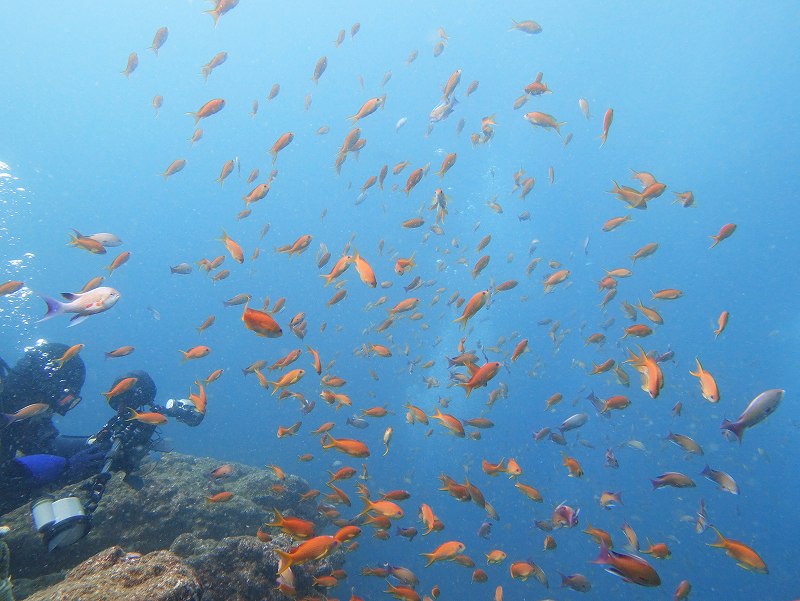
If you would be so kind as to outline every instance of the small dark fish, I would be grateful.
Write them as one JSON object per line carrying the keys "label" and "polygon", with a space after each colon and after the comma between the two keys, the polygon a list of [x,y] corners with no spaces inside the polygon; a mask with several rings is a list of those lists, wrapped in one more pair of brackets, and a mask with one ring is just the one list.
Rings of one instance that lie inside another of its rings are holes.
{"label": "small dark fish", "polygon": [[613,451],[610,447],[606,452],[605,456],[606,462],[607,467],[615,468],[619,468],[619,463]]}
{"label": "small dark fish", "polygon": [[368,427],[369,423],[364,419],[358,416],[350,416],[346,421],[347,424],[355,428],[360,429],[364,429]]}
{"label": "small dark fish", "polygon": [[477,531],[477,535],[482,538],[488,539],[491,534],[492,522],[483,522]]}
{"label": "small dark fish", "polygon": [[655,356],[655,360],[657,363],[661,363],[672,360],[674,359],[675,353],[672,349],[668,349],[667,351],[662,354],[658,354]]}

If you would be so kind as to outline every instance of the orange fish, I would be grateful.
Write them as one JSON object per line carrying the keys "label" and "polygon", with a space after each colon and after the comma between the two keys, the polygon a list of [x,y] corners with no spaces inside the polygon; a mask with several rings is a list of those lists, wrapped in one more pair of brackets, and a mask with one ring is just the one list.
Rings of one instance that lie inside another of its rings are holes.
{"label": "orange fish", "polygon": [[107,251],[104,245],[100,242],[90,237],[86,237],[78,235],[74,235],[70,234],[70,241],[68,244],[87,251],[93,254],[106,254]]}
{"label": "orange fish", "polygon": [[126,345],[113,350],[109,352],[104,353],[106,359],[111,358],[118,358],[123,357],[129,355],[135,351],[135,346]]}
{"label": "orange fish", "polygon": [[584,473],[580,464],[576,459],[568,456],[562,452],[563,460],[563,465],[566,466],[569,472],[569,476],[574,478],[578,478],[583,477]]}
{"label": "orange fish", "polygon": [[210,473],[210,477],[215,480],[223,478],[229,476],[233,471],[233,466],[229,464],[225,464],[215,469]]}
{"label": "orange fish", "polygon": [[285,148],[293,141],[294,137],[294,132],[286,132],[279,137],[275,142],[271,148],[270,153],[272,156],[272,163],[275,164],[279,152]]}
{"label": "orange fish", "polygon": [[731,236],[735,231],[737,227],[736,224],[729,223],[724,225],[720,230],[716,236],[710,236],[714,241],[710,248],[713,248],[723,240]]}
{"label": "orange fish", "polygon": [[424,174],[424,168],[418,168],[411,173],[408,178],[404,191],[406,194],[408,196],[413,188],[420,182]]}
{"label": "orange fish", "polygon": [[33,403],[22,408],[13,414],[1,414],[6,420],[5,425],[9,425],[13,423],[41,415],[47,412],[52,407],[47,403]]}
{"label": "orange fish", "polygon": [[453,321],[461,324],[461,329],[466,329],[467,323],[486,303],[490,295],[488,290],[483,290],[474,294],[467,303],[461,316]]}
{"label": "orange fish", "polygon": [[613,120],[614,114],[614,110],[610,107],[606,112],[604,116],[603,123],[603,131],[600,137],[601,139],[601,147],[606,143],[608,134]]}
{"label": "orange fish", "polygon": [[189,112],[185,114],[195,117],[195,125],[202,119],[206,118],[222,110],[226,104],[225,99],[217,98],[207,102],[196,112]]}
{"label": "orange fish", "polygon": [[456,418],[452,415],[441,413],[438,407],[437,407],[434,414],[429,418],[439,420],[442,425],[453,433],[455,436],[463,438],[465,435],[463,424]]}
{"label": "orange fish", "polygon": [[625,581],[642,586],[651,587],[659,586],[661,581],[659,576],[649,563],[639,556],[610,551],[605,541],[600,541],[600,554],[592,563],[605,566],[606,571],[620,577]]}
{"label": "orange fish", "polygon": [[132,408],[129,408],[132,416],[127,420],[130,421],[135,420],[150,425],[161,425],[167,423],[168,420],[166,416],[156,412],[138,412]]}
{"label": "orange fish", "polygon": [[234,260],[239,263],[242,264],[244,260],[243,251],[240,245],[228,236],[224,229],[222,232],[222,238],[219,240],[224,243],[226,248]]}
{"label": "orange fish", "polygon": [[570,271],[565,269],[561,269],[553,273],[546,278],[543,283],[544,287],[544,292],[549,293],[553,290],[555,286],[564,282],[568,278],[571,273]]}
{"label": "orange fish", "polygon": [[312,235],[302,235],[290,245],[287,245],[277,248],[277,252],[285,253],[291,256],[303,253],[309,246],[312,240]]}
{"label": "orange fish", "polygon": [[695,372],[690,371],[690,374],[698,378],[700,382],[702,395],[704,399],[712,403],[716,403],[719,402],[720,398],[718,387],[711,373],[704,370],[698,358],[696,358],[697,367],[697,371]]}
{"label": "orange fish", "polygon": [[373,113],[384,105],[385,101],[385,96],[379,97],[372,98],[365,102],[355,115],[347,118],[354,123]]}
{"label": "orange fish", "polygon": [[466,389],[466,395],[468,398],[473,389],[485,386],[493,378],[497,375],[501,366],[500,362],[488,362],[478,368],[472,364],[467,365],[472,365],[471,372],[471,378],[466,382],[458,384]]}
{"label": "orange fish", "polygon": [[9,281],[0,285],[0,296],[4,296],[12,294],[20,289],[24,286],[24,282],[20,281]]}
{"label": "orange fish", "polygon": [[314,522],[302,519],[294,516],[284,517],[278,509],[274,507],[275,518],[273,522],[266,524],[266,526],[279,528],[294,538],[299,539],[309,539],[315,535],[315,526]]}
{"label": "orange fish", "polygon": [[139,378],[132,377],[128,377],[121,380],[108,392],[102,393],[106,398],[107,401],[114,397],[124,393],[131,389],[135,385]]}
{"label": "orange fish", "polygon": [[128,261],[131,255],[130,251],[126,251],[119,254],[106,269],[109,271],[109,276],[119,267],[124,264]]}
{"label": "orange fish", "polygon": [[715,338],[719,336],[723,332],[727,325],[729,318],[729,311],[723,311],[720,315],[718,319],[718,328],[714,332]]}
{"label": "orange fish", "polygon": [[356,250],[353,260],[352,261],[355,265],[356,270],[362,282],[371,288],[375,288],[377,285],[376,277],[372,268],[369,263],[362,258]]}
{"label": "orange fish", "polygon": [[84,348],[84,344],[76,344],[67,349],[62,356],[53,360],[53,362],[57,364],[57,369],[61,369],[65,363],[79,354]]}
{"label": "orange fish", "polygon": [[183,170],[187,163],[186,159],[177,159],[173,161],[161,175],[165,180],[169,177]]}
{"label": "orange fish", "polygon": [[458,541],[450,541],[442,544],[430,553],[422,553],[421,555],[427,559],[426,568],[436,562],[452,560],[458,555],[462,553],[465,549],[465,545]]}
{"label": "orange fish", "polygon": [[735,560],[739,566],[745,569],[759,573],[768,574],[768,568],[763,560],[753,549],[741,542],[731,539],[726,539],[715,527],[710,526],[718,536],[716,543],[710,543],[709,546],[724,549],[727,555]]}
{"label": "orange fish", "polygon": [[186,351],[179,350],[183,355],[182,363],[188,360],[198,359],[207,356],[211,351],[211,347],[199,345],[192,348]]}
{"label": "orange fish", "polygon": [[285,374],[276,382],[266,382],[273,386],[272,394],[274,395],[279,389],[283,389],[296,383],[304,377],[306,371],[302,369],[293,369]]}
{"label": "orange fish", "polygon": [[246,328],[254,332],[260,336],[270,338],[276,338],[282,336],[282,329],[271,315],[263,311],[251,309],[245,304],[242,316],[242,320]]}
{"label": "orange fish", "polygon": [[234,497],[234,493],[225,491],[223,492],[217,493],[211,496],[206,497],[206,503],[224,503],[230,501]]}
{"label": "orange fish", "polygon": [[356,457],[368,457],[370,453],[367,445],[360,441],[352,439],[336,439],[326,433],[321,440],[323,449],[334,449],[346,454]]}
{"label": "orange fish", "polygon": [[285,552],[279,549],[274,549],[279,558],[278,574],[282,574],[291,567],[295,565],[301,565],[311,561],[322,559],[327,556],[339,546],[340,542],[332,536],[317,536],[304,542],[289,552]]}

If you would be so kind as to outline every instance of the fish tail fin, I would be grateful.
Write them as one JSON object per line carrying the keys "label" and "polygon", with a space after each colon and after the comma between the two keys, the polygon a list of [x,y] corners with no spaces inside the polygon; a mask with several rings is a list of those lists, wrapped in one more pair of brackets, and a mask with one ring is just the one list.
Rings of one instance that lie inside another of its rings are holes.
{"label": "fish tail fin", "polygon": [[[131,414],[131,417],[127,418],[126,422],[127,421],[129,421],[136,420],[139,415],[139,411],[138,413],[135,409],[128,407],[130,408],[128,408]],[[103,393],[107,400],[110,398],[110,393]]]}
{"label": "fish tail fin", "polygon": [[732,422],[724,418],[721,428],[730,432],[734,434],[737,438],[740,444],[742,443],[743,434],[745,429],[744,425],[739,422]]}
{"label": "fish tail fin", "polygon": [[596,559],[591,562],[592,563],[602,565],[608,565],[612,563],[612,557],[609,552],[609,550],[605,541],[601,539],[600,544],[600,548],[599,553]]}
{"label": "fish tail fin", "polygon": [[[180,363],[184,363],[188,358],[188,352],[181,350],[178,351],[183,355],[183,357]],[[200,330],[198,327],[198,332],[200,332]]]}
{"label": "fish tail fin", "polygon": [[279,509],[273,507],[273,511],[275,515],[274,522],[265,524],[266,526],[271,527],[282,527],[284,519]]}
{"label": "fish tail fin", "polygon": [[369,512],[373,508],[373,504],[367,495],[361,497],[363,505],[363,509],[356,517],[362,516]]}
{"label": "fish tail fin", "polygon": [[47,306],[47,313],[36,323],[48,320],[56,316],[65,313],[64,308],[65,304],[56,299],[50,297],[44,296],[40,296],[45,302]]}
{"label": "fish tail fin", "polygon": [[717,236],[708,236],[715,242],[708,248],[710,249],[715,247],[720,241]]}
{"label": "fish tail fin", "polygon": [[279,565],[277,570],[278,574],[282,574],[292,566],[293,562],[292,558],[290,554],[279,549],[275,549],[275,553],[279,556]]}
{"label": "fish tail fin", "polygon": [[433,562],[434,564],[434,553],[421,553],[420,555],[426,558],[427,560],[425,567],[431,566]]}
{"label": "fish tail fin", "polygon": [[717,528],[712,525],[708,525],[714,531],[718,538],[714,543],[707,543],[708,546],[715,547],[724,548],[727,541]]}

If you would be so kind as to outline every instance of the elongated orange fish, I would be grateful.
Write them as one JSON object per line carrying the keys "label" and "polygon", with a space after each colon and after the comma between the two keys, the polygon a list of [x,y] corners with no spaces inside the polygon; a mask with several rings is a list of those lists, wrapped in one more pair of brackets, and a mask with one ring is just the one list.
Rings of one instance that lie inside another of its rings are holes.
{"label": "elongated orange fish", "polygon": [[466,396],[469,397],[473,389],[486,386],[489,381],[497,375],[502,364],[498,362],[488,362],[478,368],[471,364],[472,368],[470,368],[471,374],[471,378],[466,382],[458,384],[466,390]]}
{"label": "elongated orange fish", "polygon": [[154,412],[138,412],[132,408],[129,408],[132,416],[127,421],[131,421],[135,420],[150,425],[161,425],[167,423],[167,417],[160,413]]}
{"label": "elongated orange fish", "polygon": [[466,329],[467,323],[486,303],[490,295],[488,290],[483,290],[474,294],[467,303],[461,316],[453,321],[460,324],[462,329]]}
{"label": "elongated orange fish", "polygon": [[712,403],[716,403],[720,401],[720,396],[717,384],[711,373],[704,370],[698,358],[696,358],[697,367],[697,371],[695,372],[690,371],[690,374],[698,378],[700,382],[702,395],[704,399]]}
{"label": "elongated orange fish", "polygon": [[278,574],[282,574],[295,565],[301,565],[311,561],[322,559],[327,556],[341,544],[337,539],[331,536],[317,536],[302,543],[294,549],[289,552],[285,552],[279,549],[274,549],[279,558]]}
{"label": "elongated orange fish", "polygon": [[293,141],[294,137],[294,132],[286,132],[280,136],[273,145],[270,150],[270,154],[272,155],[272,163],[275,164],[279,152],[285,148]]}
{"label": "elongated orange fish", "polygon": [[195,125],[202,119],[206,118],[222,110],[226,104],[225,99],[217,98],[207,102],[195,112],[189,112],[186,114],[195,118]]}

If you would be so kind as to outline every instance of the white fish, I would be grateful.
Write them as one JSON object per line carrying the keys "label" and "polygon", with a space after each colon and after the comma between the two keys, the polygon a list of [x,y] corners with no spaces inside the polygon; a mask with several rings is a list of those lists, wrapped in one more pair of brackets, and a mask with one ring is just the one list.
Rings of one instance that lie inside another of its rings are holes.
{"label": "white fish", "polygon": [[453,111],[458,102],[454,95],[452,97],[438,104],[431,112],[429,118],[431,124],[441,121],[447,118]]}
{"label": "white fish", "polygon": [[579,101],[579,106],[582,112],[587,120],[590,118],[590,111],[588,101],[584,98],[580,98]]}
{"label": "white fish", "polygon": [[122,245],[122,240],[114,234],[108,233],[97,233],[85,236],[73,228],[71,228],[78,238],[89,238],[99,243],[105,247],[116,247]]}
{"label": "white fish", "polygon": [[91,315],[103,312],[114,306],[121,296],[117,290],[109,287],[99,287],[84,293],[61,293],[68,302],[64,302],[45,296],[41,296],[47,305],[47,313],[39,322],[45,321],[65,313],[75,313],[70,322],[69,327],[79,324]]}
{"label": "white fish", "polygon": [[402,117],[397,121],[395,129],[397,133],[407,122],[407,117]]}

